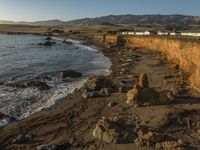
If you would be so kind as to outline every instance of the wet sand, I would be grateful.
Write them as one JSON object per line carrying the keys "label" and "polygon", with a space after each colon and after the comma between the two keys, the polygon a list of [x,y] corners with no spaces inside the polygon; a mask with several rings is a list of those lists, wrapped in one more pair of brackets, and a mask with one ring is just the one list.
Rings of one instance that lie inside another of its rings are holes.
{"label": "wet sand", "polygon": [[[179,134],[179,130],[172,132],[172,128],[168,129],[164,128],[165,121],[169,113],[176,113],[177,110],[187,109],[192,110],[198,110],[200,106],[198,99],[192,97],[189,92],[187,81],[179,70],[175,69],[159,52],[154,52],[139,48],[105,48],[99,43],[95,43],[112,62],[112,73],[109,77],[117,87],[125,85],[128,87],[132,88],[136,82],[140,73],[146,73],[149,78],[150,87],[152,87],[158,91],[165,89],[171,89],[178,93],[174,104],[143,107],[136,108],[127,104],[126,101],[126,93],[118,92],[112,93],[112,95],[108,97],[94,98],[84,99],[80,90],[72,94],[55,106],[37,113],[28,118],[21,121],[14,122],[5,127],[0,130],[0,145],[1,149],[36,149],[42,145],[59,145],[62,147],[71,147],[68,149],[84,149],[86,150],[101,149],[105,150],[110,149],[124,149],[147,150],[152,148],[143,147],[141,148],[131,143],[129,144],[108,144],[101,142],[93,137],[92,133],[98,121],[102,116],[111,117],[119,114],[128,120],[130,120],[136,116],[147,125],[156,128],[161,128],[161,130],[165,130],[178,138],[181,138],[188,141],[194,146],[198,147],[198,135],[195,135],[196,127]],[[32,139],[28,142],[19,144],[12,141],[19,135],[29,135]],[[108,103],[113,101],[118,103],[117,105],[111,108],[107,106]],[[186,82],[178,83],[183,80]],[[192,121],[193,117],[194,116],[190,116]]]}

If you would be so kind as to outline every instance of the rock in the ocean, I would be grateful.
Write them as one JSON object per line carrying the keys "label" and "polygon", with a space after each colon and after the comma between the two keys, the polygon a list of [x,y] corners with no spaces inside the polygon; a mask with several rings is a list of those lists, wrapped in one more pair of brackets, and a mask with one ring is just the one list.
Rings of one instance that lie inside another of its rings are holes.
{"label": "rock in the ocean", "polygon": [[49,41],[53,39],[51,37],[46,37],[48,38],[44,39]]}
{"label": "rock in the ocean", "polygon": [[41,90],[49,90],[50,88],[47,84],[46,82],[35,80],[31,80],[33,81],[30,81],[26,83],[26,87],[36,87],[40,89]]}
{"label": "rock in the ocean", "polygon": [[103,76],[93,76],[89,78],[84,85],[84,88],[88,90],[101,90],[103,88],[110,88],[112,85],[112,81],[107,78]]}
{"label": "rock in the ocean", "polygon": [[53,46],[51,45],[56,44],[56,42],[52,42],[48,40],[49,41],[47,41],[43,43],[39,43],[39,45],[46,46]]}
{"label": "rock in the ocean", "polygon": [[61,79],[63,79],[63,80],[67,78],[78,78],[82,76],[82,73],[78,72],[74,70],[65,70],[67,71],[62,71],[61,74]]}

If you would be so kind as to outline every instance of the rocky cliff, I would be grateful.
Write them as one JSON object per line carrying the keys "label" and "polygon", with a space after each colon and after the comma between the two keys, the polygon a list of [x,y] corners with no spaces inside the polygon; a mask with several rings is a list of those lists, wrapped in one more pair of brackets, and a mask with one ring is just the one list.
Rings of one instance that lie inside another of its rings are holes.
{"label": "rocky cliff", "polygon": [[190,75],[189,80],[192,87],[196,90],[200,92],[200,42],[183,39],[168,38],[164,37],[144,36],[121,36],[107,35],[103,37],[103,41],[107,44],[118,44],[131,47],[133,46],[145,48],[150,50],[154,50],[159,51],[168,58],[169,61],[179,64],[180,68],[184,71]]}

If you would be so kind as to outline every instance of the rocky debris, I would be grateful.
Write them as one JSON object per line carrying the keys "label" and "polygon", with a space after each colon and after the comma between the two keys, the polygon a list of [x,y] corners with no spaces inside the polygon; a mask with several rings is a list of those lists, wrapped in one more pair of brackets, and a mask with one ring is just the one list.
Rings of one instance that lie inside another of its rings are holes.
{"label": "rocky debris", "polygon": [[186,146],[183,141],[172,136],[164,134],[165,133],[159,133],[161,132],[157,131],[156,130],[146,126],[138,125],[137,125],[134,130],[138,137],[134,140],[134,143],[139,146],[145,146],[150,147],[150,146],[155,148],[158,149],[169,149],[167,150],[176,149],[184,149]]}
{"label": "rocky debris", "polygon": [[69,45],[73,45],[75,43],[68,41],[67,41],[64,39],[63,43]]}
{"label": "rocky debris", "polygon": [[105,97],[110,96],[113,91],[112,85],[113,85],[111,80],[110,80],[103,76],[93,76],[89,78],[83,86],[82,89],[83,94],[81,95],[85,98],[89,98],[100,97]]}
{"label": "rocky debris", "polygon": [[62,71],[60,77],[61,75],[61,79],[64,80],[67,78],[78,78],[82,77],[82,73],[79,72],[74,70],[64,70],[66,71]]}
{"label": "rocky debris", "polygon": [[96,90],[101,90],[103,88],[108,88],[112,87],[112,81],[107,78],[103,76],[92,76],[91,78],[90,76],[84,85],[84,89],[91,90],[91,91]]}
{"label": "rocky debris", "polygon": [[98,139],[107,143],[113,143],[117,144],[122,143],[126,143],[128,140],[132,135],[129,132],[129,134],[125,131],[124,127],[120,126],[117,122],[112,121],[104,117],[102,117],[98,122],[93,132],[93,137],[97,138]]}
{"label": "rocky debris", "polygon": [[53,39],[50,37],[46,37],[45,41],[46,40],[49,41]]}
{"label": "rocky debris", "polygon": [[26,134],[22,134],[18,135],[15,139],[13,139],[12,143],[19,144],[25,144],[32,141],[32,137],[30,135]]}
{"label": "rocky debris", "polygon": [[[178,139],[175,137],[168,134],[166,134],[161,131],[148,126],[142,125],[141,126],[141,122],[137,119],[136,118],[132,120],[128,119],[126,115],[126,117],[122,116],[118,115],[120,116],[115,116],[111,118],[107,118],[103,117],[99,120],[94,130],[93,131],[93,137],[94,137],[106,143],[120,144],[127,143],[134,143],[138,146],[144,146],[151,147],[159,149],[183,149],[187,147],[187,144],[180,139]],[[130,125],[132,130],[130,131],[129,129]],[[134,118],[132,115],[131,118]]]}
{"label": "rocky debris", "polygon": [[112,91],[110,90],[112,89],[106,88],[102,88],[101,90],[97,90],[91,91],[87,90],[83,90],[83,95],[82,93],[83,98],[87,98],[85,99],[90,98],[105,97],[110,96]]}
{"label": "rocky debris", "polygon": [[110,102],[106,105],[109,107],[113,107],[119,104],[117,103],[119,102]]}
{"label": "rocky debris", "polygon": [[178,150],[183,149],[183,145],[184,147],[183,142],[182,140],[177,140],[179,141],[168,141],[160,142],[156,143],[155,148],[158,149],[172,150],[173,148],[173,150],[177,149]]}
{"label": "rocky debris", "polygon": [[156,91],[152,88],[149,87],[149,85],[148,78],[146,74],[142,74],[139,76],[139,80],[138,82],[134,87],[134,88],[127,93],[127,103],[132,105],[139,106],[145,106],[161,104],[169,104],[173,102],[174,101],[174,97],[173,93],[169,90],[161,91],[160,93]]}

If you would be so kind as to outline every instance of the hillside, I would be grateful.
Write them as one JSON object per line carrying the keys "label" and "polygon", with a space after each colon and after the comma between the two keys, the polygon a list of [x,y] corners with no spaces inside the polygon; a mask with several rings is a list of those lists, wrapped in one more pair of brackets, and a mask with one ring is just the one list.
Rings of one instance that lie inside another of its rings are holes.
{"label": "hillside", "polygon": [[0,24],[19,24],[28,25],[47,26],[62,26],[66,25],[85,26],[100,25],[105,24],[109,25],[124,24],[135,24],[152,25],[171,26],[193,26],[195,25],[200,26],[200,17],[198,16],[193,16],[175,15],[108,15],[110,16],[105,16],[93,18],[87,18],[69,21],[65,22],[66,21],[56,20],[39,21],[33,22],[20,22],[6,21],[0,20]]}

